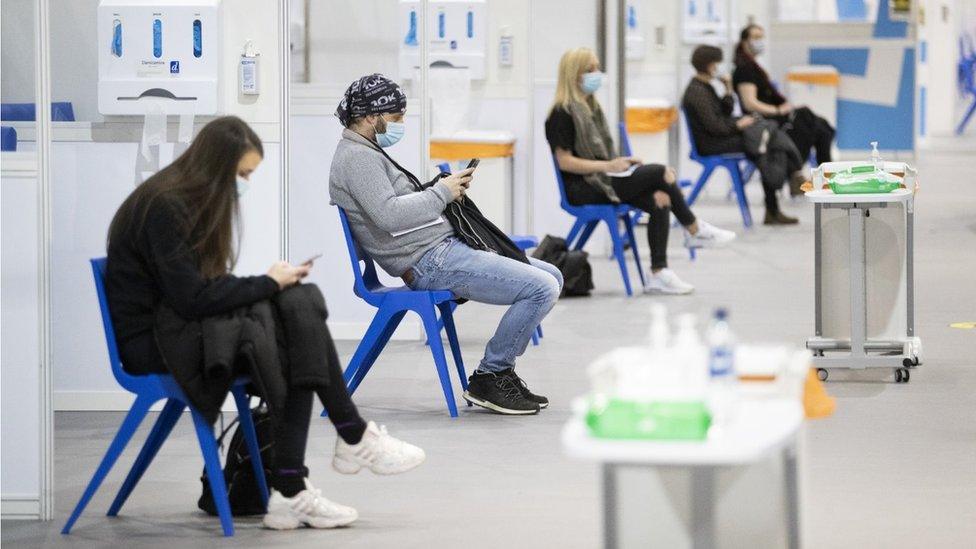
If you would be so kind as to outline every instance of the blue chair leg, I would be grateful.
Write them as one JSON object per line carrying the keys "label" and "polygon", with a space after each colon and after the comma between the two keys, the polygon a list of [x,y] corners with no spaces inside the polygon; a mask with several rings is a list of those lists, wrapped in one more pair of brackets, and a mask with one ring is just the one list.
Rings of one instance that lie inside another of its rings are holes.
{"label": "blue chair leg", "polygon": [[434,309],[434,304],[430,303],[429,309],[425,310],[416,310],[423,323],[428,341],[451,417],[457,417],[458,414],[452,386],[449,374],[445,355]]}
{"label": "blue chair leg", "polygon": [[744,227],[749,228],[752,226],[752,218],[744,188],[744,184],[738,162],[735,162],[730,165],[726,165],[732,179],[733,184]]}
{"label": "blue chair leg", "polygon": [[631,244],[631,249],[637,268],[642,287],[646,284],[646,280],[640,258],[635,235],[633,218],[629,215],[627,215],[625,220],[625,225],[627,237]]}
{"label": "blue chair leg", "polygon": [[703,170],[688,197],[687,202],[689,206],[693,205],[709,178],[715,167],[714,164],[707,164],[703,166]]}
{"label": "blue chair leg", "polygon": [[[443,332],[445,324],[444,323],[443,316],[441,316],[438,321],[438,326]],[[457,302],[453,301],[450,301],[446,303],[450,303],[450,308],[452,312],[457,308]],[[440,308],[439,304],[437,308]],[[426,341],[424,345],[427,345]]]}
{"label": "blue chair leg", "polygon": [[976,111],[976,99],[975,97],[972,104],[971,104],[963,118],[957,127],[955,131],[956,135],[962,135],[964,132],[966,127]]}
{"label": "blue chair leg", "polygon": [[62,530],[62,534],[69,534],[72,527],[89,502],[120,455],[146,415],[150,407],[155,400],[147,396],[139,395],[134,402],[91,480]]}
{"label": "blue chair leg", "polygon": [[234,536],[234,529],[233,520],[229,505],[225,482],[212,426],[206,420],[199,412],[191,408],[191,413],[204,462],[206,472],[213,497],[218,513],[224,536],[229,537]]}
{"label": "blue chair leg", "polygon": [[374,318],[344,374],[350,394],[354,393],[393,334],[406,312],[402,310],[398,311],[390,311],[381,307]]}
{"label": "blue chair leg", "polygon": [[536,332],[539,339],[542,339],[544,336],[542,328],[542,327],[541,323],[536,329]]}
{"label": "blue chair leg", "polygon": [[116,516],[147,469],[163,444],[180,418],[185,407],[184,403],[177,399],[170,397],[165,405],[134,463],[108,511],[107,516]]}
{"label": "blue chair leg", "polygon": [[266,477],[261,455],[248,397],[243,386],[237,385],[231,389],[235,400],[241,425],[248,450],[264,508],[267,509],[269,494]]}
{"label": "blue chair leg", "polygon": [[[582,250],[585,245],[588,241],[595,229],[599,223],[599,220],[591,220],[585,224],[585,226],[583,230],[575,244],[569,247],[575,250]],[[614,225],[610,230],[615,233],[620,229]]]}
{"label": "blue chair leg", "polygon": [[539,344],[539,340],[538,331],[534,330],[531,336],[531,341],[533,346],[538,346]]}
{"label": "blue chair leg", "polygon": [[455,325],[453,319],[453,310],[456,306],[456,302],[450,301],[436,305],[441,312],[441,320],[444,325],[455,365],[458,373],[462,388],[467,391],[467,379],[460,348]]}
{"label": "blue chair leg", "polygon": [[567,236],[565,240],[568,248],[572,248],[574,242],[586,223],[578,218],[576,218],[572,227]]}
{"label": "blue chair leg", "polygon": [[627,295],[632,296],[633,294],[629,277],[623,243],[622,239],[617,230],[617,219],[615,216],[604,220],[610,230],[613,247],[613,251],[619,266]]}

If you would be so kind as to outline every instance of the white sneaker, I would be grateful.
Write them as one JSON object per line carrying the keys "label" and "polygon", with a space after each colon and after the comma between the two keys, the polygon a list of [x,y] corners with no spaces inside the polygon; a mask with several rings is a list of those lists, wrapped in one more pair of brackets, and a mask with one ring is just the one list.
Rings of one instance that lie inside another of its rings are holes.
{"label": "white sneaker", "polygon": [[400,440],[388,434],[385,426],[378,427],[374,422],[370,421],[361,441],[354,445],[349,445],[339,437],[336,443],[333,469],[344,474],[355,474],[364,466],[376,474],[389,475],[406,472],[420,465],[426,458],[424,451],[420,448]]}
{"label": "white sneaker", "polygon": [[698,220],[698,233],[692,236],[686,229],[684,244],[686,248],[698,248],[721,247],[736,239],[736,233],[716,227],[702,220]]}
{"label": "white sneaker", "polygon": [[273,490],[269,499],[268,510],[263,519],[263,523],[265,527],[276,530],[286,530],[295,529],[303,525],[314,528],[323,529],[345,526],[353,522],[359,517],[356,509],[333,502],[322,496],[321,491],[313,487],[306,477],[305,481],[306,489],[290,498],[284,496],[279,492]]}
{"label": "white sneaker", "polygon": [[690,293],[694,290],[694,286],[683,281],[670,269],[662,269],[660,272],[651,274],[644,288],[645,293],[668,294],[686,294]]}

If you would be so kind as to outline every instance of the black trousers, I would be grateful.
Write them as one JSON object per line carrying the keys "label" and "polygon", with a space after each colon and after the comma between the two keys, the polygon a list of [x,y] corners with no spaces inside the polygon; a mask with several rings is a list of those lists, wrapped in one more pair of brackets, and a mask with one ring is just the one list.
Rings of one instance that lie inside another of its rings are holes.
{"label": "black trousers", "polygon": [[[771,127],[771,131],[765,154],[759,155],[745,154],[753,161],[761,175],[764,193],[764,199],[766,210],[771,213],[776,213],[780,211],[776,192],[782,187],[787,178],[797,171],[801,170],[804,162],[800,153],[790,137],[784,130]],[[765,121],[771,126],[775,126],[774,121]]]}
{"label": "black trousers", "polygon": [[[276,477],[305,476],[305,457],[313,403],[313,395],[317,394],[319,399],[340,436],[349,433],[357,433],[361,435],[366,426],[348,392],[343,378],[339,360],[330,334],[327,347],[328,351],[329,383],[327,387],[315,389],[298,387],[289,387],[288,398],[282,414],[275,422],[275,451],[273,470]],[[279,482],[272,478],[273,485]]]}
{"label": "black trousers", "polygon": [[811,149],[815,150],[818,164],[831,161],[831,146],[836,132],[825,119],[815,114],[808,107],[801,107],[787,115],[776,118],[781,122],[782,127],[793,141],[801,156],[805,159],[809,156]]}
{"label": "black trousers", "polygon": [[[669,213],[673,212],[680,223],[687,227],[697,220],[688,206],[678,185],[666,182],[664,178],[665,166],[658,164],[647,164],[639,167],[627,178],[611,178],[611,184],[621,200],[648,213],[650,217],[647,230],[648,242],[651,252],[651,266],[653,270],[667,268],[667,249],[670,227],[670,217]],[[610,203],[609,198],[598,189],[586,183],[582,183],[567,191],[570,202],[577,205]],[[663,191],[670,196],[671,208],[657,208],[652,195],[658,191]]]}

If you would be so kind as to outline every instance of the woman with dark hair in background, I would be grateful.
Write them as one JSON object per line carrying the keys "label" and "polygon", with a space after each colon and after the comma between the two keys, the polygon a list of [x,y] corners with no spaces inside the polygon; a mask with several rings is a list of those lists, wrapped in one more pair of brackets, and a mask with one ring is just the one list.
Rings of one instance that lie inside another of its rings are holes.
{"label": "woman with dark hair in background", "polygon": [[[740,40],[736,47],[734,61],[735,65],[732,80],[742,108],[745,113],[754,113],[777,121],[790,137],[796,146],[802,157],[807,158],[813,148],[816,152],[817,163],[831,162],[831,146],[835,133],[834,129],[826,120],[812,112],[807,106],[795,107],[773,86],[769,76],[755,59],[766,50],[765,33],[760,25],[750,24],[740,32]],[[800,193],[799,186],[791,183],[791,192],[794,196]]]}
{"label": "woman with dark hair in background", "polygon": [[[755,116],[733,117],[734,104],[731,79],[727,74],[719,75],[718,67],[723,57],[722,49],[707,45],[697,46],[690,60],[697,74],[689,82],[682,99],[682,108],[687,118],[691,134],[699,154],[708,156],[735,153],[744,153],[755,163],[761,175],[764,189],[766,210],[764,220],[764,225],[778,225],[797,224],[797,218],[787,216],[781,211],[776,193],[788,176],[792,185],[801,185],[805,179],[802,170],[802,158],[790,138],[771,121],[767,122]],[[721,79],[726,92],[720,98],[711,82],[715,79]]]}
{"label": "woman with dark hair in background", "polygon": [[[290,529],[305,525],[321,529],[347,525],[358,518],[356,510],[329,501],[308,482],[304,461],[314,393],[319,397],[338,433],[333,467],[341,473],[354,473],[364,467],[381,474],[399,473],[417,467],[426,457],[421,449],[398,440],[361,418],[346,389],[333,343],[325,324],[325,302],[315,285],[298,283],[309,274],[312,264],[293,265],[283,261],[274,262],[265,276],[238,277],[230,273],[236,261],[235,228],[238,224],[240,196],[247,190],[250,176],[264,157],[260,139],[246,123],[235,117],[221,117],[207,124],[181,156],[134,190],[118,209],[109,228],[106,288],[123,366],[129,374],[172,373],[192,402],[211,420],[217,415],[230,381],[245,368],[273,372],[266,378],[281,383],[262,386],[253,374],[251,379],[266,393],[277,393],[277,405],[265,394],[272,406],[275,444],[269,483],[273,489],[263,524],[272,529]],[[216,347],[228,352],[231,371],[217,377],[207,367]],[[218,324],[255,313],[259,307],[270,325]],[[214,396],[218,401],[211,406],[195,395]],[[257,353],[253,344],[265,342],[264,354]],[[262,358],[262,366],[253,366],[254,357]],[[202,363],[188,364],[187,355]],[[237,331],[222,328],[238,325]],[[296,346],[305,356],[294,353]]]}

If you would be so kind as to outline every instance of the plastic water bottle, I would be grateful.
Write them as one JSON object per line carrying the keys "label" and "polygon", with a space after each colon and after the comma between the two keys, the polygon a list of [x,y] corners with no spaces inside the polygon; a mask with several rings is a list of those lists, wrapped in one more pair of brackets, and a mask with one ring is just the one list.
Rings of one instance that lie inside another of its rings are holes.
{"label": "plastic water bottle", "polygon": [[709,359],[709,369],[713,383],[734,383],[735,379],[734,356],[734,336],[727,321],[728,316],[727,309],[720,308],[715,311],[712,323],[707,335],[707,339],[710,350]]}
{"label": "plastic water bottle", "polygon": [[734,336],[727,321],[728,314],[726,309],[720,308],[715,311],[707,337],[709,348],[709,370],[711,378],[709,389],[709,407],[712,411],[714,428],[721,430],[727,426],[734,411],[737,396],[736,391],[737,379],[734,362],[735,351],[734,344]]}

